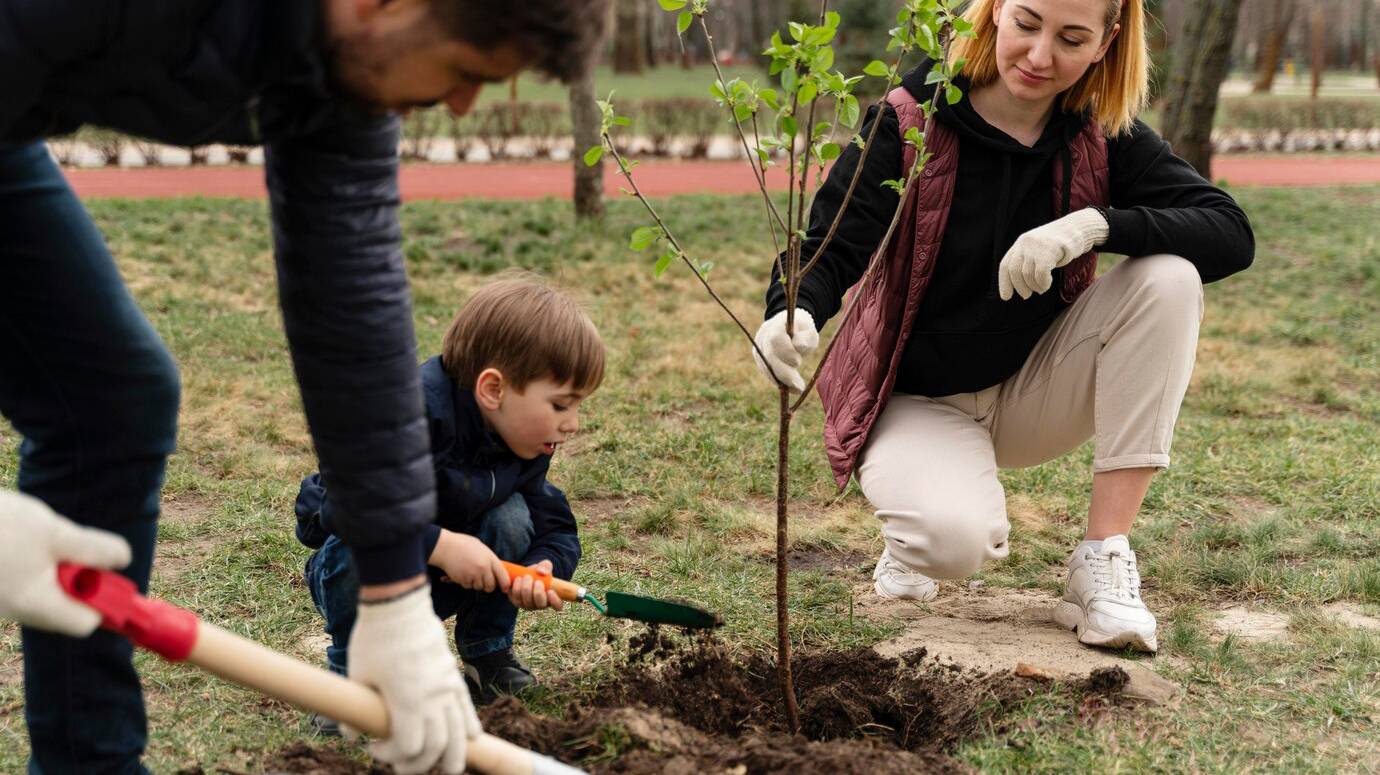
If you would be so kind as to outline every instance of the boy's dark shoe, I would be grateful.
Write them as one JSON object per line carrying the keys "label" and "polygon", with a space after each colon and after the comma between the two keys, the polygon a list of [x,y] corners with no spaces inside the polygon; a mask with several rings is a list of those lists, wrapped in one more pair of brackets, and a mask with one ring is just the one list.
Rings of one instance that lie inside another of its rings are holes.
{"label": "boy's dark shoe", "polygon": [[322,737],[342,737],[339,722],[335,720],[317,713],[312,713],[309,718],[309,724],[317,736]]}
{"label": "boy's dark shoe", "polygon": [[464,676],[475,704],[488,704],[502,695],[514,695],[537,685],[537,681],[529,668],[516,657],[512,649],[508,648],[491,654],[464,660]]}

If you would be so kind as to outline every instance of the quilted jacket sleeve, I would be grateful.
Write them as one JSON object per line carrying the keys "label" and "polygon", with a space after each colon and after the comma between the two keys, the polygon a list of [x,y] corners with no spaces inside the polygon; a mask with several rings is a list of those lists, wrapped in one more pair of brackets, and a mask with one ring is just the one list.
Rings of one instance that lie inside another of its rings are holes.
{"label": "quilted jacket sleeve", "polygon": [[326,130],[274,143],[265,149],[282,312],[305,410],[332,505],[331,527],[354,551],[362,584],[387,583],[424,572],[425,562],[422,534],[435,518],[435,484],[416,357],[411,303],[400,246],[396,117],[345,117]]}

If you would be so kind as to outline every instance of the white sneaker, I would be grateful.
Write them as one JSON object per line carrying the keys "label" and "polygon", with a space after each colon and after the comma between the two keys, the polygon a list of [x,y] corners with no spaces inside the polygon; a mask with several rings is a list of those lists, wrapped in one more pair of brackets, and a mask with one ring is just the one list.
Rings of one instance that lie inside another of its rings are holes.
{"label": "white sneaker", "polygon": [[914,600],[923,602],[933,600],[937,595],[937,583],[928,577],[910,570],[906,566],[892,558],[885,549],[874,571],[874,590],[879,597],[886,599],[899,599]]}
{"label": "white sneaker", "polygon": [[1135,556],[1125,536],[1112,536],[1102,541],[1100,553],[1082,546],[1069,561],[1069,573],[1063,598],[1054,613],[1054,618],[1060,625],[1076,631],[1080,642],[1089,645],[1116,648],[1129,646],[1152,653],[1157,650],[1156,620],[1140,598],[1140,581]]}

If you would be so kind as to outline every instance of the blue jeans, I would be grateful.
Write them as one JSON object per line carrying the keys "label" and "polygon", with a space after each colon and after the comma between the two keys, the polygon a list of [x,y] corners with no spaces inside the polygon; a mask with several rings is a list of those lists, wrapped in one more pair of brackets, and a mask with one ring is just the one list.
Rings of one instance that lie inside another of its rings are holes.
{"label": "blue jeans", "polygon": [[[41,143],[0,146],[0,411],[21,435],[18,487],[72,520],[118,533],[130,543],[134,561],[122,572],[146,592],[152,559],[166,458],[174,450],[180,381],[171,356],[126,289],[104,240]],[[25,628],[22,632],[26,716],[31,744],[30,773],[145,773],[139,761],[146,743],[146,720],[139,680],[131,664],[132,645],[122,637],[103,631],[81,640]]]}
{"label": "blue jeans", "polygon": [[[430,566],[428,572],[434,611],[441,620],[456,616],[455,635],[457,647],[464,658],[474,658],[511,648],[518,610],[501,591],[486,593],[468,590],[454,583],[441,582],[442,571]],[[326,621],[326,632],[332,637],[332,645],[325,650],[329,669],[343,676],[347,673],[349,636],[355,623],[359,583],[351,551],[337,537],[332,536],[306,562],[305,579],[315,605]],[[527,504],[521,495],[515,493],[506,501],[483,515],[472,533],[501,559],[516,562],[526,555],[534,536],[534,527]]]}

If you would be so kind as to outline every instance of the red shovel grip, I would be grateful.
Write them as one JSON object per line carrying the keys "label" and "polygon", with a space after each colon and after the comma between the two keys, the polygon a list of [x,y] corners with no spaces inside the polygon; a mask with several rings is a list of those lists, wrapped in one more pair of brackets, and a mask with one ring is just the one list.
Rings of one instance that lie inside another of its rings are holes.
{"label": "red shovel grip", "polygon": [[134,643],[173,661],[184,661],[191,652],[197,640],[197,617],[190,612],[159,600],[151,600],[140,595],[132,581],[117,573],[69,563],[58,563],[58,582],[72,598],[96,610],[103,618],[101,626],[124,636]]}

